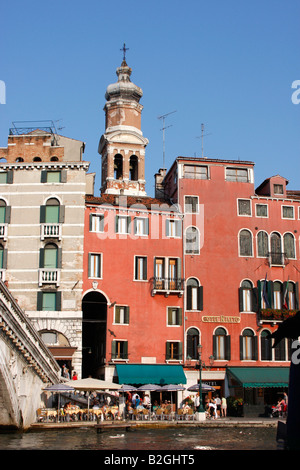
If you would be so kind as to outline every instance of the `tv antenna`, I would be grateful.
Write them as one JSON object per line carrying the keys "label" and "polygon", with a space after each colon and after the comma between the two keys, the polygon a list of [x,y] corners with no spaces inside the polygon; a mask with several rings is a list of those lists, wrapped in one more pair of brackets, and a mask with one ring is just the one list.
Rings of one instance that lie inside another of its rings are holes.
{"label": "tv antenna", "polygon": [[160,130],[164,131],[163,132],[163,170],[165,167],[165,129],[166,129],[173,126],[171,125],[165,127],[165,118],[171,114],[172,114],[178,111],[175,111],[177,110],[170,112],[160,116],[158,116],[158,119],[162,119],[163,125],[163,126]]}
{"label": "tv antenna", "polygon": [[206,136],[211,135],[211,133],[207,134],[204,134],[204,125],[202,122],[201,127],[201,137],[198,136],[197,138],[201,138],[201,154],[202,158],[204,158],[203,151],[203,138]]}

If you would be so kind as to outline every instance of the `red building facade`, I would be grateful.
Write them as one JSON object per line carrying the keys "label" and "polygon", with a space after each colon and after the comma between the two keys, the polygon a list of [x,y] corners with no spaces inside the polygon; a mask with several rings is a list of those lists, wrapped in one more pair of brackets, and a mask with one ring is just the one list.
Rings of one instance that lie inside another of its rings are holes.
{"label": "red building facade", "polygon": [[275,349],[269,336],[286,316],[293,315],[299,308],[299,244],[300,192],[286,190],[288,182],[282,176],[273,176],[254,189],[254,162],[214,159],[178,157],[168,172],[160,170],[156,177],[156,198],[146,196],[144,170],[145,150],[148,140],[142,136],[140,119],[142,90],[130,81],[131,70],[124,61],[117,71],[118,83],[108,86],[106,94],[106,128],[98,147],[102,158],[102,197],[87,196],[86,201],[83,280],[83,376],[95,375],[107,378],[131,379],[131,365],[142,365],[140,383],[147,381],[157,365],[181,367],[186,385],[193,385],[199,378],[198,344],[202,346],[202,379],[226,395],[242,395],[247,403],[258,404],[273,400],[276,393],[287,388],[290,351],[288,341],[284,340]]}

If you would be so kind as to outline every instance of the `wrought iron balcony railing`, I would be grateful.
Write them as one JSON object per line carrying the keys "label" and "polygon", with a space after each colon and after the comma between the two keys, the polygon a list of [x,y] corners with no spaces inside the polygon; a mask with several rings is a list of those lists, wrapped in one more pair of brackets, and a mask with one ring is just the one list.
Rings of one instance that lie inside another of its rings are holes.
{"label": "wrought iron balcony railing", "polygon": [[184,280],[179,278],[165,278],[155,277],[151,279],[153,283],[152,291],[152,295],[155,295],[157,293],[163,293],[166,295],[174,293],[177,294],[181,295],[183,294],[184,286]]}

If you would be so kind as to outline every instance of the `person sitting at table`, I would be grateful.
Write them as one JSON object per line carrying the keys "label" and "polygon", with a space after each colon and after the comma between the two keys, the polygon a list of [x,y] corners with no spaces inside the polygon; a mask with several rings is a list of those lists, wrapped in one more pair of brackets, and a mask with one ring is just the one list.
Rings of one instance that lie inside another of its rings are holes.
{"label": "person sitting at table", "polygon": [[150,407],[150,397],[146,394],[144,394],[143,401],[143,406],[147,409],[151,408]]}

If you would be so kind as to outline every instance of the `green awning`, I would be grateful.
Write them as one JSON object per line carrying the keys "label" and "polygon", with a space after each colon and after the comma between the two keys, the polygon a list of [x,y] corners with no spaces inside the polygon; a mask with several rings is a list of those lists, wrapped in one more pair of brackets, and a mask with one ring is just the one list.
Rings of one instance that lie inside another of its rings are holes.
{"label": "green awning", "polygon": [[227,369],[229,375],[237,381],[244,388],[255,388],[278,387],[288,387],[289,383],[289,367],[231,367]]}
{"label": "green awning", "polygon": [[162,386],[168,384],[186,384],[186,377],[184,373],[182,365],[176,365],[142,364],[117,364],[116,368],[119,380],[119,384],[156,384]]}

